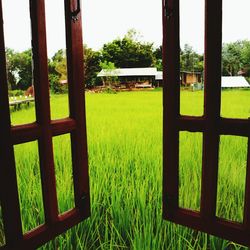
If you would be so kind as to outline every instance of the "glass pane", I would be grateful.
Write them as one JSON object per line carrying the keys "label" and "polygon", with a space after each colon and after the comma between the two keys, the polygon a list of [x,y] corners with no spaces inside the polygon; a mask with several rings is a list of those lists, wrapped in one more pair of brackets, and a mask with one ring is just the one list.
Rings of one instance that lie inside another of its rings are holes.
{"label": "glass pane", "polygon": [[6,241],[5,243],[5,236],[4,232],[3,223],[2,213],[1,202],[0,205],[0,247],[4,245],[5,245]]}
{"label": "glass pane", "polygon": [[38,226],[44,223],[44,215],[42,194],[41,181],[39,162],[38,146],[38,142],[31,142],[27,143],[14,146],[17,173],[18,187],[20,202],[21,214],[23,230],[25,232],[29,231]]}
{"label": "glass pane", "polygon": [[59,208],[59,212],[62,213],[74,207],[74,195],[73,182],[72,169],[71,146],[70,136],[71,135],[67,134],[66,135],[58,136],[53,138],[54,157],[56,176],[56,182],[58,201]]}
{"label": "glass pane", "polygon": [[218,187],[217,202],[217,216],[227,219],[236,221],[241,222],[243,221],[243,213],[245,190],[246,167],[247,165],[247,138],[242,137],[230,136],[221,136],[220,144],[219,161]]}
{"label": "glass pane", "polygon": [[202,133],[180,132],[180,137],[179,144],[180,142],[179,165],[179,207],[195,210],[200,210],[201,184],[202,159]]}
{"label": "glass pane", "polygon": [[223,37],[222,52],[222,79],[221,112],[221,116],[232,118],[248,118],[250,115],[250,45],[250,34],[248,28],[247,30],[245,24],[248,23],[248,19],[250,4],[249,0],[240,0],[236,2],[232,0],[223,0],[223,29],[222,33]]}
{"label": "glass pane", "polygon": [[48,58],[49,56],[48,67],[49,71],[50,93],[51,115],[52,119],[57,119],[64,118],[69,116],[68,99],[68,90],[67,71],[66,48],[65,26],[64,7],[64,1],[58,0],[51,1],[49,0],[45,0],[46,20],[47,40]]}
{"label": "glass pane", "polygon": [[180,113],[183,115],[203,116],[203,101],[204,97],[203,86],[204,53],[204,1],[196,0],[191,1],[187,0],[180,0],[180,87],[181,91],[180,100],[180,106],[181,104]]}
{"label": "glass pane", "polygon": [[[29,1],[21,1],[11,0],[9,1],[3,0],[3,10],[4,28],[7,64],[7,73],[9,92],[9,99],[12,125],[30,123],[35,121],[34,94],[32,71],[31,36],[29,6]],[[23,21],[16,21],[21,20]]]}

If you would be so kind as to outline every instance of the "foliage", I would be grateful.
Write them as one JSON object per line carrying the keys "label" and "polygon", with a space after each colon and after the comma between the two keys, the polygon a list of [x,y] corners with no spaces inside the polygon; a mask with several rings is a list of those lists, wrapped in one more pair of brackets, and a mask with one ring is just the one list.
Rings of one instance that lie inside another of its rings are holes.
{"label": "foliage", "polygon": [[222,50],[222,67],[223,75],[235,76],[240,70],[242,66],[241,53],[242,43],[238,41],[233,43],[224,44]]}
{"label": "foliage", "polygon": [[186,44],[185,43],[183,51],[181,48],[180,51],[180,67],[181,71],[191,71],[191,72],[195,71],[202,72],[203,70],[203,57],[204,56],[200,55],[193,50],[192,46]]}
{"label": "foliage", "polygon": [[105,61],[104,62],[100,62],[100,66],[104,71],[106,76],[102,77],[102,78],[104,85],[111,87],[111,85],[112,85],[118,82],[118,76],[116,74],[115,68],[116,70],[116,68],[114,63]]}
{"label": "foliage", "polygon": [[52,60],[54,62],[61,62],[66,56],[65,50],[61,49],[60,49],[53,55]]}
{"label": "foliage", "polygon": [[242,69],[245,75],[249,77],[250,77],[250,41],[246,40],[243,40],[242,43],[241,55],[242,65]]}
{"label": "foliage", "polygon": [[[239,250],[248,249],[231,242],[189,229],[163,220],[162,213],[162,92],[128,92],[117,95],[91,94],[86,94],[89,163],[91,204],[91,217],[45,245],[41,249],[148,249],[200,249],[205,250],[232,249]],[[246,166],[246,138],[224,136],[220,145],[219,183],[217,201],[218,208],[217,215],[240,221],[243,213]],[[38,148],[37,141],[15,146],[17,173],[23,228],[24,232],[44,222],[44,215],[41,189]],[[180,204],[187,208],[199,209],[200,199],[201,158],[202,134],[182,132],[180,136],[181,149],[180,160]],[[60,212],[64,211],[73,207],[74,203],[70,141],[69,135],[53,137],[58,204]],[[222,91],[222,116],[244,118],[249,117],[249,91],[234,91]],[[203,112],[203,92],[195,92],[181,91],[181,108],[182,114],[199,115]],[[66,95],[51,95],[52,120],[68,116],[68,103]],[[12,113],[12,123],[17,124],[29,122],[33,122],[35,118],[34,108]]]}
{"label": "foliage", "polygon": [[238,75],[239,73],[245,76],[250,76],[250,41],[246,40],[241,40],[227,44],[223,44],[222,53],[222,71],[223,75],[227,75],[232,76]]}
{"label": "foliage", "polygon": [[100,72],[101,68],[100,64],[101,60],[101,56],[100,52],[97,52],[89,48],[85,45],[84,46],[84,78],[85,86],[89,88],[94,86],[98,84],[98,81],[97,74]]}
{"label": "foliage", "polygon": [[117,92],[114,88],[108,87],[106,88],[102,91],[102,93],[111,94],[117,94]]}
{"label": "foliage", "polygon": [[55,74],[51,74],[50,72],[49,76],[50,88],[52,92],[56,94],[63,93],[65,92],[63,86],[60,82],[60,80],[59,75]]}
{"label": "foliage", "polygon": [[67,78],[67,69],[66,54],[65,50],[59,49],[52,58],[52,62],[54,67],[55,73],[56,71],[58,75],[60,80],[66,80]]}
{"label": "foliage", "polygon": [[102,61],[113,62],[117,68],[122,68],[145,67],[149,67],[153,65],[154,61],[153,48],[153,44],[151,43],[142,42],[138,40],[138,33],[133,29],[128,31],[128,32],[122,39],[118,38],[109,43],[105,44],[102,49]]}
{"label": "foliage", "polygon": [[52,92],[58,94],[67,92],[67,84],[64,85],[59,82],[62,80],[66,80],[67,78],[67,70],[66,59],[66,55],[64,50],[61,49],[57,51],[49,62],[48,66],[49,72],[49,78],[50,88]]}
{"label": "foliage", "polygon": [[17,81],[16,82],[15,72],[15,68],[13,64],[15,53],[14,49],[6,48],[6,64],[7,70],[8,86],[9,89],[12,90],[16,89]]}
{"label": "foliage", "polygon": [[67,66],[66,57],[63,57],[62,60],[58,61],[55,66],[55,69],[58,73],[60,77],[60,80],[66,80],[67,78]]}
{"label": "foliage", "polygon": [[9,97],[19,96],[23,96],[24,95],[24,91],[22,90],[16,89],[18,90],[9,90],[8,93]]}
{"label": "foliage", "polygon": [[[181,48],[180,51],[180,70],[183,71],[191,71],[203,72],[204,67],[203,62],[203,55],[200,55],[193,50],[192,46],[186,44],[185,43],[183,51]],[[163,70],[162,59],[162,45],[160,46],[154,50],[154,65],[157,69],[157,70],[161,71]]]}
{"label": "foliage", "polygon": [[156,70],[161,71],[163,70],[162,57],[162,45],[161,45],[153,51],[154,59],[154,66],[158,69]]}
{"label": "foliage", "polygon": [[14,50],[6,48],[7,66],[7,73],[9,84],[9,88],[13,90],[16,89],[26,90],[28,87],[32,85],[32,54],[31,49],[21,52],[15,52]]}
{"label": "foliage", "polygon": [[[59,49],[55,54],[50,61],[49,66],[49,75],[51,90],[55,93],[61,93],[65,91],[67,85],[63,85],[59,82],[67,79],[67,63],[65,50]],[[84,50],[84,70],[83,74],[84,76],[84,80],[86,87],[91,87],[95,86],[98,81],[97,77],[97,73],[101,70],[100,63],[100,53],[92,50],[93,49],[89,48],[85,45],[83,45]]]}

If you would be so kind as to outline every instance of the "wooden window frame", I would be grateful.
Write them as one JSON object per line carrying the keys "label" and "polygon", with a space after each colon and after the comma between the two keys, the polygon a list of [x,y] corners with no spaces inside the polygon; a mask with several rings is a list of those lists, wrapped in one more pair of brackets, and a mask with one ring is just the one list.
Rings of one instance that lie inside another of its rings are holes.
{"label": "wooden window frame", "polygon": [[[220,117],[221,93],[221,59],[222,37],[222,0],[205,0],[205,66],[204,83],[205,87],[204,92],[204,114],[202,117],[184,116],[180,115],[180,98],[179,75],[180,68],[179,61],[180,50],[179,31],[179,0],[163,0],[163,76],[164,80],[163,101],[163,183],[163,218],[176,223],[217,236],[230,240],[243,245],[250,246],[250,144],[250,119],[229,119]],[[244,212],[243,224],[216,217],[217,184],[218,180],[218,160],[220,135],[231,135],[248,137],[248,147]],[[199,132],[203,133],[203,150],[201,192],[200,211],[198,212],[180,208],[178,203],[179,197],[179,131]]]}
{"label": "wooden window frame", "polygon": [[[69,118],[51,121],[50,114],[49,90],[44,0],[30,0],[30,8],[32,32],[32,45],[34,68],[34,83],[36,94],[36,123],[15,126],[11,126],[8,95],[2,9],[2,1],[0,0],[0,91],[0,117],[5,117],[2,121],[0,133],[0,181],[1,203],[6,243],[1,249],[30,249],[38,247],[90,216],[90,206],[85,109],[83,78],[83,61],[81,14],[73,11],[77,16],[72,17],[72,10],[79,4],[79,0],[65,0],[65,13],[67,56],[70,113]],[[236,135],[250,138],[250,119],[229,119],[220,117],[221,88],[220,84],[222,32],[222,0],[215,1],[205,0],[205,104],[205,112],[202,117],[180,116],[179,59],[179,0],[163,0],[163,63],[164,67],[163,76],[164,80],[163,103],[163,127],[163,218],[177,223],[246,245],[250,246],[250,186],[250,147],[248,142],[248,150],[244,218],[243,223],[237,223],[216,217],[216,204],[218,169],[219,139],[221,135]],[[20,211],[15,164],[14,145],[38,140],[39,153],[45,220],[44,224],[23,235]],[[201,206],[200,213],[179,207],[178,201],[179,193],[179,131],[203,132],[203,149]],[[74,188],[75,208],[59,215],[57,200],[52,142],[52,137],[68,133],[71,135]]]}
{"label": "wooden window frame", "polygon": [[[32,36],[33,70],[35,92],[36,122],[29,124],[15,126],[11,126],[6,71],[6,61],[2,9],[2,1],[0,0],[0,87],[0,115],[1,119],[0,140],[0,181],[1,203],[6,244],[0,249],[33,249],[38,247],[90,216],[90,204],[86,131],[85,102],[83,80],[83,52],[82,29],[81,15],[79,7],[80,0],[65,0],[65,13],[68,81],[69,91],[69,105],[70,113],[68,118],[57,120],[51,120],[49,94],[48,67],[46,38],[45,9],[44,0],[30,0],[30,12]],[[16,172],[14,149],[14,145],[29,142],[38,140],[38,145],[41,177],[45,223],[28,232],[23,234],[22,228]],[[59,135],[67,134],[70,133],[71,139],[72,166],[73,170],[74,193],[75,207],[63,214],[59,214],[56,187],[54,162],[52,138]]]}

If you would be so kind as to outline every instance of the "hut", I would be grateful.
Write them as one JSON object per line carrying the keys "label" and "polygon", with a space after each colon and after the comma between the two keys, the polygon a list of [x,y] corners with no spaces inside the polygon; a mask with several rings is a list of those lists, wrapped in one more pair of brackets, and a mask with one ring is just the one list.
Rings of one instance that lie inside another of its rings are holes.
{"label": "hut", "polygon": [[[202,85],[202,73],[200,72],[195,72],[181,71],[180,74],[180,85],[183,86],[188,87],[192,87],[196,84],[197,85]],[[162,86],[163,84],[163,72],[161,71],[157,71],[157,73],[155,77],[155,80],[157,84],[157,86]]]}
{"label": "hut", "polygon": [[180,72],[181,84],[182,86],[189,87],[193,85],[194,84],[202,83],[202,73],[200,72],[183,71],[182,71]]}
{"label": "hut", "polygon": [[157,69],[153,67],[148,67],[146,68],[120,68],[109,70],[104,69],[99,72],[97,76],[102,78],[103,85],[105,85],[106,78],[111,77],[115,78],[114,79],[112,84],[116,86],[118,86],[122,88],[145,88],[152,87],[152,86],[155,82],[155,77],[157,73]]}

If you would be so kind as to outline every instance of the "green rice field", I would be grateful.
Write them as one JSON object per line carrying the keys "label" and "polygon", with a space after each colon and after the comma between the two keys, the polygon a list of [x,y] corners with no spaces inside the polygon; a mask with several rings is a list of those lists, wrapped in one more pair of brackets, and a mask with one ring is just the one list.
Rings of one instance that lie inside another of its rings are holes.
{"label": "green rice field", "polygon": [[[134,249],[138,250],[163,249],[175,250],[190,249],[247,249],[239,245],[162,220],[162,90],[126,92],[116,94],[92,93],[86,93],[87,122],[91,202],[91,217],[45,245],[40,249]],[[217,201],[217,216],[235,221],[242,222],[246,168],[247,146],[247,138],[232,136],[221,136],[219,167],[219,177]],[[15,146],[17,171],[23,230],[26,232],[44,222],[37,141]],[[202,143],[202,133],[180,132],[180,198],[179,203],[181,207],[198,210],[200,206]],[[70,144],[70,135],[62,135],[53,139],[59,209],[61,213],[73,207],[73,195]],[[222,117],[246,118],[250,117],[250,90],[229,90],[222,92]],[[181,91],[181,114],[199,116],[203,114],[203,92]],[[68,101],[66,95],[52,95],[51,99],[52,119],[68,117]],[[12,125],[35,121],[34,105],[33,106],[11,113]],[[4,237],[1,222],[0,225],[0,245],[4,245]]]}

